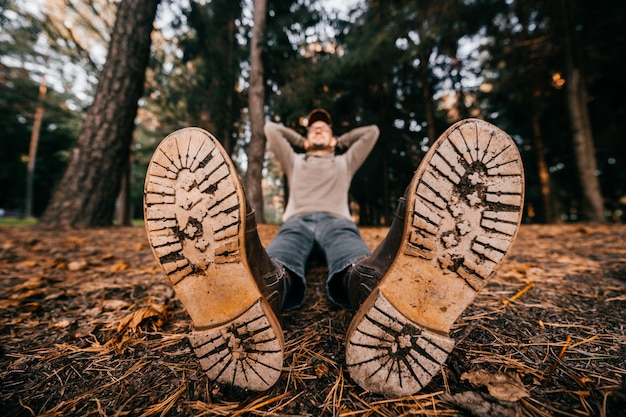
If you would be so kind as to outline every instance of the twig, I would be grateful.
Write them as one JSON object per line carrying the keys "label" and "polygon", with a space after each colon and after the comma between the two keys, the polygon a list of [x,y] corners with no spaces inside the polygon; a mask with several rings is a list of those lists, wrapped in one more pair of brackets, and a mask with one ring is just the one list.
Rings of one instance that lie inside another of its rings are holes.
{"label": "twig", "polygon": [[508,299],[503,301],[503,303],[506,307],[506,305],[520,297],[529,290],[535,285],[534,282],[529,282],[526,286],[513,296]]}
{"label": "twig", "polygon": [[548,380],[551,380],[553,374],[565,353],[571,341],[571,337],[567,336],[566,340],[557,358],[551,367],[548,374]]}

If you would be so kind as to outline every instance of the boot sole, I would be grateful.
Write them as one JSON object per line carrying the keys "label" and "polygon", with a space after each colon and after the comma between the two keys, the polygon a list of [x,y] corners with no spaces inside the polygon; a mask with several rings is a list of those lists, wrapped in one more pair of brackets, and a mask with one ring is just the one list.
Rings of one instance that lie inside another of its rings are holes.
{"label": "boot sole", "polygon": [[283,364],[284,339],[279,321],[260,291],[247,263],[245,248],[245,228],[246,210],[245,197],[235,169],[226,152],[211,134],[199,128],[185,128],[168,135],[159,145],[149,163],[144,190],[144,214],[146,231],[152,251],[192,320],[194,329],[188,337],[194,351],[210,380],[256,391],[262,391],[272,386],[279,378]]}
{"label": "boot sole", "polygon": [[468,119],[451,126],[433,145],[418,168],[407,191],[405,223],[401,244],[395,259],[383,278],[355,314],[346,336],[346,363],[352,379],[367,390],[393,397],[414,394],[426,386],[441,368],[454,346],[454,340],[449,337],[450,327],[473,300],[508,252],[519,228],[524,198],[524,178],[522,162],[517,146],[505,132],[482,120]]}

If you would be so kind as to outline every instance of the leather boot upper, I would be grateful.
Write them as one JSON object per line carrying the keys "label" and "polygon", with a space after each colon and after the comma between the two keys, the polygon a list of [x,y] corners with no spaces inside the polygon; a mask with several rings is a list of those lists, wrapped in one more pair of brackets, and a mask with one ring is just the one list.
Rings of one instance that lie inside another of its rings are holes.
{"label": "leather boot upper", "polygon": [[358,259],[347,276],[347,291],[351,307],[357,309],[365,300],[373,290],[389,268],[395,258],[400,245],[404,229],[404,225],[406,206],[406,200],[403,196],[399,201],[393,220],[387,235],[371,255]]}
{"label": "leather boot upper", "polygon": [[249,268],[255,279],[259,288],[274,312],[278,315],[284,302],[286,294],[286,273],[284,267],[274,260],[270,258],[260,240],[257,229],[257,224],[255,218],[255,211],[248,206],[246,218],[245,239],[245,246]]}

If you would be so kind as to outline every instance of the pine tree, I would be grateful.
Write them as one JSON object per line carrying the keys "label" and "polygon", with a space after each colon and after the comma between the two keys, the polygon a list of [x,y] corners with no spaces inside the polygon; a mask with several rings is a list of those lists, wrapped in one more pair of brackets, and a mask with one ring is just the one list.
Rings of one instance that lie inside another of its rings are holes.
{"label": "pine tree", "polygon": [[119,5],[106,62],[100,77],[93,103],[89,109],[72,152],[68,166],[54,193],[50,203],[41,219],[41,225],[48,227],[70,227],[79,228],[111,225],[114,217],[116,199],[119,194],[121,179],[128,166],[130,148],[139,99],[143,92],[145,73],[148,62],[153,24],[159,0],[123,0]]}

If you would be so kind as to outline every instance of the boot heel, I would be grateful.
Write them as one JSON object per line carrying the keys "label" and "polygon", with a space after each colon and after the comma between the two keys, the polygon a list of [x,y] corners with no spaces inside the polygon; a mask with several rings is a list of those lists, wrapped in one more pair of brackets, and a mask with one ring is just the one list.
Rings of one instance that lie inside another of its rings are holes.
{"label": "boot heel", "polygon": [[208,377],[211,380],[249,389],[255,391],[262,391],[270,388],[279,377],[281,373],[283,362],[282,334],[276,334],[277,326],[270,321],[271,316],[264,308],[264,304],[260,298],[250,309],[227,324],[216,328],[202,330],[196,329],[188,337],[193,349]]}
{"label": "boot heel", "polygon": [[437,374],[454,346],[454,340],[448,337],[419,326],[409,320],[396,309],[380,291],[375,291],[374,296],[367,301],[371,304],[359,310],[352,322],[349,330],[350,338],[350,348],[346,353],[346,363],[355,382],[371,391],[391,396],[410,395],[420,390],[429,383],[433,376]]}

